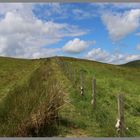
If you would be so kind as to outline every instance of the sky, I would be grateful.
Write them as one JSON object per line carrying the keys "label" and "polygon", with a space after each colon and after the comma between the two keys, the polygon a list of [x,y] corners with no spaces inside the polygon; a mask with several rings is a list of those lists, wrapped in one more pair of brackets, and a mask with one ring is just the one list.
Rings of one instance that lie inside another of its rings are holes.
{"label": "sky", "polygon": [[54,56],[66,56],[87,59],[102,62],[113,64],[121,64],[140,59],[140,3],[4,3],[0,3],[0,56],[6,56],[8,57],[36,59],[37,58],[44,58]]}

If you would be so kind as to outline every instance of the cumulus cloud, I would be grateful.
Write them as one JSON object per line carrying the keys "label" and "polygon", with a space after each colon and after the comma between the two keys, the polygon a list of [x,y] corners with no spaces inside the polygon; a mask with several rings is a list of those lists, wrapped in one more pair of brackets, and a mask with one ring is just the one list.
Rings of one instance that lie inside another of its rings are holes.
{"label": "cumulus cloud", "polygon": [[140,59],[140,55],[136,54],[127,54],[117,53],[117,52],[112,54],[106,51],[101,49],[102,48],[93,48],[92,50],[88,52],[88,54],[84,57],[88,59],[102,62],[114,64],[121,64],[131,61],[135,60],[139,60]]}
{"label": "cumulus cloud", "polygon": [[92,41],[87,41],[81,40],[78,38],[74,38],[74,39],[69,41],[64,45],[63,50],[64,52],[71,53],[79,53],[83,51],[92,44],[94,43],[95,45],[95,41],[90,42]]}
{"label": "cumulus cloud", "polygon": [[133,32],[139,27],[140,23],[140,9],[134,9],[127,11],[123,13],[113,13],[109,12],[107,13],[103,13],[103,16],[102,14],[101,18],[108,31],[111,38],[112,39],[116,41],[117,40],[119,40],[123,38],[129,34]]}
{"label": "cumulus cloud", "polygon": [[[35,17],[35,16],[32,12],[32,5],[27,6],[27,12],[26,9],[26,5],[22,4],[17,5],[13,5],[13,9],[12,7],[11,9],[12,5],[11,3],[11,7],[7,5],[8,6],[2,5],[0,7],[0,14],[3,14],[3,18],[0,19],[0,55],[3,56],[22,57],[27,58],[31,58],[44,57],[51,56],[61,49],[55,48],[57,49],[49,48],[48,49],[48,45],[54,44],[61,40],[64,37],[69,37],[67,36],[73,37],[82,35],[86,33],[87,32],[83,31],[76,26],[63,23],[58,23],[50,21],[43,21]],[[29,15],[26,13],[30,13]],[[23,12],[26,11],[25,13]]]}
{"label": "cumulus cloud", "polygon": [[90,59],[94,59],[98,61],[101,61],[106,59],[106,57],[107,59],[109,55],[110,54],[100,48],[94,48],[90,51],[89,51],[86,57]]}
{"label": "cumulus cloud", "polygon": [[34,6],[34,4],[28,3],[1,3],[0,6],[0,15],[4,16],[7,12],[18,13],[23,17],[26,18],[30,19],[31,18],[32,19],[33,18],[33,14],[32,10]]}

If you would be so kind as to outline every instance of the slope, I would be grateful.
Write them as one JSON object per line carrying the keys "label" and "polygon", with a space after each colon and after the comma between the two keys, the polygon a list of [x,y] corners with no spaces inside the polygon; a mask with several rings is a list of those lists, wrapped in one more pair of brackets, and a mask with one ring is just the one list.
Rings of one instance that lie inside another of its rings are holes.
{"label": "slope", "polygon": [[[138,68],[133,69],[133,73],[131,68],[127,67],[111,65],[92,61],[71,58],[61,57],[53,57],[53,58],[25,61],[29,61],[29,66],[25,68],[25,64],[21,63],[23,70],[28,68],[29,73],[26,78],[19,71],[21,78],[16,81],[22,81],[21,84],[14,86],[11,85],[12,89],[7,92],[5,97],[0,104],[0,122],[1,126],[0,131],[0,136],[53,136],[76,137],[95,136],[93,137],[112,136],[117,136],[115,126],[117,115],[117,96],[121,91],[125,96],[125,124],[127,128],[125,136],[140,136],[140,97],[139,93],[140,89],[139,85],[140,81],[140,69]],[[94,111],[91,104],[92,94],[92,81],[93,77],[96,77],[96,93],[97,107]],[[84,90],[84,96],[80,96],[81,76],[80,78],[81,72],[83,72]],[[1,85],[2,89],[7,89],[7,87]],[[51,104],[53,105],[53,109],[49,110]],[[31,64],[33,65],[34,69],[30,68]],[[9,65],[7,62],[7,67],[11,65],[11,61]],[[5,68],[8,74],[9,69]]]}
{"label": "slope", "polygon": [[2,97],[6,96],[10,89],[14,87],[17,83],[19,84],[23,82],[24,80],[28,79],[29,75],[31,75],[31,73],[39,66],[40,62],[40,61],[37,60],[37,61],[32,60],[18,59],[2,57],[0,57],[0,100],[2,100]]}
{"label": "slope", "polygon": [[140,67],[140,60],[136,60],[136,61],[129,62],[123,65],[123,66],[134,67],[135,68],[136,66],[136,68]]}
{"label": "slope", "polygon": [[[134,69],[132,73],[132,68],[128,68],[119,66],[110,65],[92,61],[82,60],[70,58],[66,58],[60,57],[61,61],[63,62],[60,66],[64,72],[66,77],[69,79],[70,84],[68,84],[69,90],[70,95],[71,105],[75,107],[76,111],[70,112],[69,108],[66,112],[70,113],[65,115],[65,121],[63,121],[64,126],[63,131],[65,127],[66,128],[64,136],[68,134],[73,136],[78,135],[77,129],[82,129],[81,136],[85,135],[88,136],[117,136],[115,128],[115,125],[117,117],[117,95],[122,92],[125,96],[125,124],[127,129],[125,136],[139,136],[140,134],[140,97],[139,93],[140,89],[139,85],[140,81],[140,69]],[[97,107],[95,111],[91,105],[92,93],[92,78],[96,76],[97,86],[97,98],[96,96],[97,103]],[[83,76],[84,82],[84,96],[80,96],[80,85],[81,87],[80,72],[82,71],[84,72]],[[76,69],[76,79],[74,72]],[[74,131],[77,134],[73,134]],[[66,111],[64,111],[64,115],[65,114]]]}
{"label": "slope", "polygon": [[12,88],[2,100],[0,103],[0,136],[49,136],[56,135],[57,133],[57,129],[58,109],[63,103],[62,97],[63,93],[62,94],[61,86],[56,78],[55,72],[53,70],[51,64],[52,66],[52,61],[49,59],[45,59],[43,60],[42,60],[39,67],[32,72],[26,80],[23,80],[22,84],[19,84]]}

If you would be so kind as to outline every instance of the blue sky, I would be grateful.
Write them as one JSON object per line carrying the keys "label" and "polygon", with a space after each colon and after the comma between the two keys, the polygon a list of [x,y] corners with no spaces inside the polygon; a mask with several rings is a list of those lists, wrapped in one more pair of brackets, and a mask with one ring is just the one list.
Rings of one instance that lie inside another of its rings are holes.
{"label": "blue sky", "polygon": [[93,60],[107,63],[118,64],[124,63],[135,60],[140,59],[140,4],[136,3],[71,3],[38,3],[28,4],[16,3],[2,4],[1,2],[0,7],[0,56],[5,56],[21,58],[39,58],[59,55],[64,56],[69,56]]}

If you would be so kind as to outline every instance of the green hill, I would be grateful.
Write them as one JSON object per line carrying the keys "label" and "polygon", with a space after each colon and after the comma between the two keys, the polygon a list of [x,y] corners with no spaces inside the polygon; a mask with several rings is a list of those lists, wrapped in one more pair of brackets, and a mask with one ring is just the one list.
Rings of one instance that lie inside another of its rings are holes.
{"label": "green hill", "polygon": [[[44,59],[30,60],[7,58],[1,57],[0,60],[0,128],[0,136],[53,136],[76,137],[92,136],[95,137],[117,136],[115,127],[117,116],[117,96],[120,92],[124,94],[125,120],[125,125],[127,129],[125,131],[125,136],[140,136],[140,93],[139,95],[140,87],[139,85],[140,81],[140,70],[138,66],[132,70],[130,67],[119,66],[101,63],[93,61],[64,57],[55,57]],[[93,77],[96,77],[96,110],[93,109],[93,105],[91,104],[92,96],[92,81]],[[84,95],[80,96],[81,77],[80,79],[81,72],[83,73]]]}
{"label": "green hill", "polygon": [[124,65],[124,66],[135,67],[140,67],[140,60],[136,60],[136,61],[129,62],[125,64]]}

